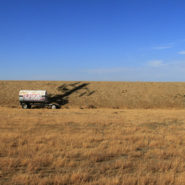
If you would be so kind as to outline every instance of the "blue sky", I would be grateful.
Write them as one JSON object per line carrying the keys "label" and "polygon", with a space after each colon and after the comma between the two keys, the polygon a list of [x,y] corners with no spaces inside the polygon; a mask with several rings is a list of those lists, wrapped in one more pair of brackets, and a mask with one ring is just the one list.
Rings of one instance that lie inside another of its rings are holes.
{"label": "blue sky", "polygon": [[185,1],[181,0],[77,0],[0,0],[0,80],[67,80],[120,81],[185,81]]}

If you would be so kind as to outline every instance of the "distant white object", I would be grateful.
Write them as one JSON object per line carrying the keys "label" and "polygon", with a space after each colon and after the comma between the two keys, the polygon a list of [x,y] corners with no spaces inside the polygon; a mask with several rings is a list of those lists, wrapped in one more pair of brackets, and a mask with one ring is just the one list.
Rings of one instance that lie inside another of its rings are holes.
{"label": "distant white object", "polygon": [[43,102],[46,102],[47,100],[47,91],[45,90],[20,90],[19,93],[19,101],[22,102],[31,102],[33,103],[38,102],[36,103],[41,102],[39,103]]}
{"label": "distant white object", "polygon": [[54,101],[50,99],[49,98],[47,94],[47,91],[45,90],[20,90],[19,93],[19,100],[21,105],[23,109],[29,109],[35,104],[40,106],[41,107],[47,107],[53,109],[60,108],[61,106],[61,104],[57,103],[57,101],[52,102]]}

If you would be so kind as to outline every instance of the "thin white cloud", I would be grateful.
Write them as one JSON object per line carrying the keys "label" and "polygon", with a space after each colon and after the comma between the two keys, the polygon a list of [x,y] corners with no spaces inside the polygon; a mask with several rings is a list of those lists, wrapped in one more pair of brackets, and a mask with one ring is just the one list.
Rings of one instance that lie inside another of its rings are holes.
{"label": "thin white cloud", "polygon": [[97,69],[92,69],[88,71],[89,73],[96,74],[105,74],[118,73],[124,71],[122,70],[126,68],[99,68]]}
{"label": "thin white cloud", "polygon": [[153,61],[149,61],[148,64],[147,62],[148,66],[153,67],[160,67],[164,65],[163,61],[161,60],[151,60]]}
{"label": "thin white cloud", "polygon": [[165,63],[161,60],[152,60],[154,61],[150,61],[144,65],[139,67],[129,67],[109,68],[105,68],[93,69],[84,71],[90,79],[96,81],[96,80],[111,81],[185,81],[184,72],[185,74],[185,61],[173,61],[165,62]]}
{"label": "thin white cloud", "polygon": [[183,51],[178,52],[178,54],[183,55],[185,55],[185,50]]}
{"label": "thin white cloud", "polygon": [[158,46],[152,48],[155,50],[160,50],[169,49],[173,47],[173,45],[167,45],[163,46]]}

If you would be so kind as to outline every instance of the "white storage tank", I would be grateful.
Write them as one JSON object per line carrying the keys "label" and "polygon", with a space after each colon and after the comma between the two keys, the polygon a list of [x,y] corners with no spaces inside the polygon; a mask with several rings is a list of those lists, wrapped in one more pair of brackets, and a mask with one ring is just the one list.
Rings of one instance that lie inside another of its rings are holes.
{"label": "white storage tank", "polygon": [[19,101],[22,102],[28,102],[37,103],[41,102],[40,103],[48,101],[47,100],[47,91],[45,90],[20,90],[19,93]]}

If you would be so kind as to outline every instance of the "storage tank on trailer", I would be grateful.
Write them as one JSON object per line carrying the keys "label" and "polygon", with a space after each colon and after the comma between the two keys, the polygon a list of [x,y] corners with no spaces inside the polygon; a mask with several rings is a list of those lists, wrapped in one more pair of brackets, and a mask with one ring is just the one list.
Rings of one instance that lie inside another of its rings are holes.
{"label": "storage tank on trailer", "polygon": [[20,90],[19,95],[19,101],[22,102],[45,102],[46,100],[47,95],[47,91],[45,90]]}

